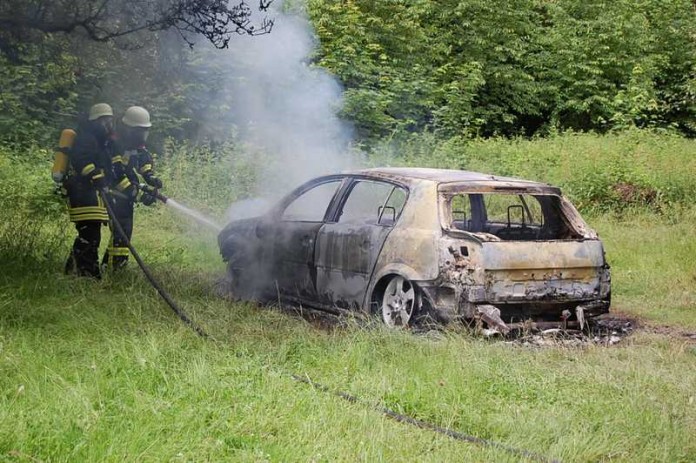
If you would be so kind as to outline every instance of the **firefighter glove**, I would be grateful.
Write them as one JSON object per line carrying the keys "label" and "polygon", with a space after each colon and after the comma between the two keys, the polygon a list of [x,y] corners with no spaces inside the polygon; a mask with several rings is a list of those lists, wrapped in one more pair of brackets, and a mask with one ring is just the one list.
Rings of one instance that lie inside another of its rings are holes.
{"label": "firefighter glove", "polygon": [[146,175],[144,178],[145,182],[149,185],[156,189],[160,189],[164,186],[162,182],[159,178],[154,175]]}
{"label": "firefighter glove", "polygon": [[143,191],[140,200],[144,205],[149,206],[153,205],[156,201],[156,196],[153,194],[146,191]]}

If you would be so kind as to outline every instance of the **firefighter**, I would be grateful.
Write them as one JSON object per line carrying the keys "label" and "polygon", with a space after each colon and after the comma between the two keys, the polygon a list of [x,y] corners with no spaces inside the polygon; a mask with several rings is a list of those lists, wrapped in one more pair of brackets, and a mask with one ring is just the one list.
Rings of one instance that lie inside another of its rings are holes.
{"label": "firefighter", "polygon": [[101,237],[101,226],[108,222],[108,214],[98,190],[106,188],[111,180],[111,170],[113,150],[113,110],[107,103],[97,103],[90,108],[88,119],[80,122],[75,139],[69,151],[69,164],[68,175],[63,184],[67,192],[70,220],[75,224],[78,234],[65,267],[66,273],[76,272],[79,276],[89,276],[97,279],[101,278],[98,257],[98,253]]}
{"label": "firefighter", "polygon": [[146,147],[146,143],[151,125],[150,116],[145,108],[138,106],[132,106],[127,109],[121,121],[121,125],[118,131],[118,155],[113,158],[113,166],[116,178],[114,190],[124,193],[113,197],[114,212],[126,235],[125,237],[120,235],[117,230],[113,229],[111,242],[104,256],[102,263],[115,270],[124,267],[128,261],[129,251],[127,247],[127,241],[132,237],[134,209],[135,202],[139,201],[146,205],[152,205],[156,200],[155,196],[144,191],[139,191],[140,175],[147,185],[154,189],[162,189],[162,182],[154,173],[152,156]]}

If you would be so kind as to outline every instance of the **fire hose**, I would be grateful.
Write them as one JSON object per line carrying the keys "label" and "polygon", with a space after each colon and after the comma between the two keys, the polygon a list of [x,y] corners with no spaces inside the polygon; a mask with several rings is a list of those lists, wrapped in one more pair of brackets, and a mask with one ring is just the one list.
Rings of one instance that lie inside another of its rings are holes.
{"label": "fire hose", "polygon": [[[557,459],[550,459],[535,452],[508,446],[498,442],[470,435],[439,426],[435,424],[402,414],[385,407],[376,405],[343,391],[333,390],[326,386],[316,382],[307,377],[284,371],[282,375],[290,378],[297,382],[308,385],[319,391],[337,396],[351,403],[365,405],[398,422],[412,425],[420,429],[426,429],[449,437],[456,440],[484,446],[503,451],[522,458],[551,463],[558,463]],[[198,335],[203,338],[214,340],[183,311],[154,277],[125,234],[121,225],[118,221],[109,200],[109,190],[103,189],[100,193],[113,226],[123,238],[128,248],[150,283],[178,317],[182,321]],[[167,197],[154,190],[147,192],[164,203],[168,201]]]}
{"label": "fire hose", "polygon": [[142,259],[137,251],[133,246],[130,240],[125,233],[123,228],[117,219],[112,206],[109,200],[109,196],[106,189],[102,189],[100,192],[101,197],[106,207],[112,226],[120,234],[129,250],[150,283],[182,322],[183,322],[203,338],[207,338],[208,334],[199,326],[179,307],[166,290],[160,285]]}

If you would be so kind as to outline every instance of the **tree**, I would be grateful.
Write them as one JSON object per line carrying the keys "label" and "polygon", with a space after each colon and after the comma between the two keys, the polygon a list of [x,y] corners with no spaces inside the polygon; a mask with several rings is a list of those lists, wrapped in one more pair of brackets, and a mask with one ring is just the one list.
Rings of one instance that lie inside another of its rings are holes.
{"label": "tree", "polygon": [[[75,125],[75,117],[95,102],[109,101],[118,112],[135,103],[148,107],[158,121],[152,140],[166,136],[187,137],[196,133],[198,115],[194,99],[205,82],[194,73],[195,67],[190,62],[194,40],[204,48],[227,48],[234,34],[256,35],[270,32],[274,22],[266,18],[259,21],[245,1],[229,4],[227,0],[2,0],[0,4],[0,140],[22,145],[35,144],[53,146],[59,129]],[[273,0],[259,0],[258,7],[264,15]],[[208,40],[213,46],[203,46]]]}
{"label": "tree", "polygon": [[10,57],[0,51],[0,140],[4,143],[14,143],[25,144],[31,141],[55,144],[55,130],[51,123],[62,123],[68,120],[76,107],[77,93],[75,92],[76,78],[74,70],[78,59],[65,51],[65,44],[63,40],[47,37],[36,43],[19,44],[13,49]]}
{"label": "tree", "polygon": [[[15,35],[21,35],[31,31],[40,31],[46,33],[83,33],[91,40],[103,42],[134,35],[143,31],[175,30],[192,46],[192,35],[202,35],[217,48],[227,48],[231,37],[236,34],[256,35],[270,32],[274,21],[265,16],[257,27],[252,20],[252,11],[245,1],[230,5],[227,0],[5,0],[0,5],[0,29]],[[259,10],[265,12],[274,0],[259,0]]]}
{"label": "tree", "polygon": [[367,0],[307,0],[320,45],[314,61],[336,74],[346,88],[344,114],[356,123],[359,136],[369,139],[428,129],[442,136],[491,136],[542,135],[554,130],[605,131],[633,126],[675,128],[688,135],[696,136],[696,18],[693,0],[502,0],[494,3],[487,0],[394,0],[386,3]]}

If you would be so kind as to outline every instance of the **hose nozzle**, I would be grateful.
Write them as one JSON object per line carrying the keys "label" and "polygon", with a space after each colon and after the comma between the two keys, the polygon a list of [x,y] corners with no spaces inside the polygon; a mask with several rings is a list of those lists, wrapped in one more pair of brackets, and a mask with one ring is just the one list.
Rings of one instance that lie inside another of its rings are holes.
{"label": "hose nozzle", "polygon": [[159,190],[149,185],[145,184],[140,184],[140,188],[144,193],[152,196],[161,201],[161,202],[166,204],[169,199],[169,198],[159,192]]}

